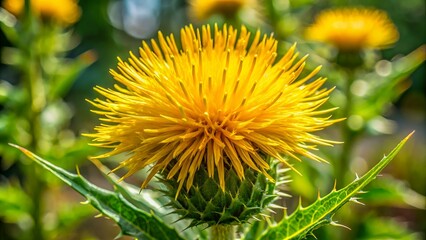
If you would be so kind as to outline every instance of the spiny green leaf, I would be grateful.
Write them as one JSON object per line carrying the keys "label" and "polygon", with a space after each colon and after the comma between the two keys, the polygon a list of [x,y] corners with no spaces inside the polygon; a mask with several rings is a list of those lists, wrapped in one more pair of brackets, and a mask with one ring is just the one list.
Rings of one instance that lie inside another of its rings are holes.
{"label": "spiny green leaf", "polygon": [[92,184],[80,175],[74,174],[56,166],[34,154],[26,149],[16,145],[10,144],[19,149],[30,158],[43,167],[51,172],[86,198],[88,202],[97,209],[104,215],[115,221],[121,228],[122,234],[132,236],[138,239],[165,239],[176,240],[183,239],[179,234],[154,215],[137,208],[132,204],[119,192],[113,192],[98,187]]}
{"label": "spiny green leaf", "polygon": [[[113,173],[97,159],[91,159],[92,163],[99,169],[107,180],[115,187],[115,191],[120,193],[128,201],[136,207],[144,211],[153,212],[157,216],[158,216],[167,224],[171,225],[186,239],[207,239],[205,235],[207,231],[202,231],[202,229],[197,227],[188,228],[191,222],[184,220],[177,220],[181,217],[175,214],[170,214],[170,211],[165,206],[169,201],[163,195],[161,192],[149,189],[145,189],[141,190],[135,186],[127,183],[123,181],[119,181],[119,177]],[[154,186],[155,189],[160,186]],[[155,183],[156,182],[152,182],[151,185]]]}
{"label": "spiny green leaf", "polygon": [[318,199],[316,202],[305,208],[300,205],[290,216],[286,216],[276,225],[271,227],[264,232],[261,239],[303,239],[308,234],[317,228],[323,225],[332,223],[331,218],[336,211],[346,203],[352,200],[357,200],[353,197],[358,193],[379,174],[379,173],[396,155],[414,132],[412,132],[404,139],[391,151],[389,155],[385,157],[362,177],[357,179],[345,187],[339,190],[333,189],[333,191],[326,196]]}

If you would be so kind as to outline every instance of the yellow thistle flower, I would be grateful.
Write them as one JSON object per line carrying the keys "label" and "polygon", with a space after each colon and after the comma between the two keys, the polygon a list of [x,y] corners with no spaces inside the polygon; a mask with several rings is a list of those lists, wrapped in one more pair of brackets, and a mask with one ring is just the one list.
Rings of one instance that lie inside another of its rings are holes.
{"label": "yellow thistle flower", "polygon": [[[80,15],[80,10],[75,0],[57,0],[53,1],[49,0],[31,0],[31,9],[34,14],[43,18],[52,20],[60,23],[64,25],[69,25],[75,23],[79,19]],[[13,14],[17,16],[21,15],[24,10],[24,4],[25,0],[5,0],[3,4],[4,8]]]}
{"label": "yellow thistle flower", "polygon": [[92,103],[98,110],[93,111],[103,116],[103,123],[95,128],[95,133],[86,135],[94,138],[95,145],[113,150],[97,157],[104,158],[126,152],[130,154],[129,158],[121,163],[116,169],[127,167],[129,171],[124,178],[148,166],[152,165],[149,175],[142,184],[142,189],[157,172],[169,167],[168,180],[178,175],[179,192],[185,181],[187,189],[191,187],[196,172],[201,168],[206,169],[209,177],[213,178],[216,170],[220,187],[225,190],[225,169],[233,168],[240,179],[244,179],[244,168],[248,167],[265,175],[273,182],[267,171],[270,167],[262,156],[267,155],[287,164],[287,160],[284,155],[297,159],[302,156],[321,161],[322,159],[310,152],[317,145],[329,145],[333,142],[311,134],[337,121],[318,116],[333,110],[317,110],[326,101],[331,90],[320,88],[326,80],[321,77],[309,83],[307,82],[320,70],[320,66],[297,81],[305,65],[306,56],[298,60],[294,45],[281,59],[276,60],[277,41],[272,37],[263,36],[257,31],[252,42],[246,28],[242,27],[239,33],[232,26],[220,28],[215,24],[213,31],[208,24],[199,29],[195,29],[191,26],[184,27],[180,33],[182,48],[178,48],[173,35],[165,37],[159,31],[158,42],[151,40],[151,48],[145,41],[139,50],[140,58],[131,53],[127,63],[119,58],[118,71],[111,70],[112,77],[121,84],[109,90],[98,86],[94,89],[105,97],[105,100],[95,99]]}
{"label": "yellow thistle flower", "polygon": [[191,16],[198,20],[204,20],[211,16],[215,14],[221,14],[227,17],[231,17],[236,15],[238,11],[242,9],[243,7],[251,5],[255,0],[190,0],[189,3],[190,9],[189,7],[189,12]]}
{"label": "yellow thistle flower", "polygon": [[398,31],[395,26],[384,11],[364,8],[344,8],[338,9],[325,10],[317,16],[315,21],[306,31],[306,38],[329,43],[335,46],[342,51],[357,51],[366,48],[380,49],[388,47],[397,41],[399,37]]}

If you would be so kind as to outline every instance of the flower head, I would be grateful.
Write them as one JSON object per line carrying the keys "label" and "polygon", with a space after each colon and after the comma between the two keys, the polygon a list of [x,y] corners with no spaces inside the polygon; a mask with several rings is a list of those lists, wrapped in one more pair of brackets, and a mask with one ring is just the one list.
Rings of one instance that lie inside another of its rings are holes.
{"label": "flower head", "polygon": [[315,21],[306,31],[306,37],[310,39],[330,43],[342,51],[357,51],[366,48],[380,49],[388,47],[397,41],[399,37],[398,31],[395,26],[384,11],[364,8],[344,8],[340,9],[325,10],[317,16]]}
{"label": "flower head", "polygon": [[127,62],[119,59],[118,71],[111,70],[111,74],[120,84],[111,89],[100,87],[94,88],[107,99],[95,99],[92,103],[98,110],[93,111],[103,116],[103,123],[95,128],[95,133],[89,134],[100,147],[111,148],[111,151],[98,157],[102,158],[126,152],[130,154],[129,158],[121,163],[117,169],[124,167],[129,169],[126,177],[148,166],[152,166],[149,175],[142,185],[143,188],[156,173],[168,168],[167,178],[177,177],[180,190],[185,182],[187,189],[191,187],[196,172],[201,168],[206,169],[209,177],[213,179],[216,171],[221,189],[225,189],[225,169],[233,169],[240,179],[244,179],[244,168],[250,168],[265,175],[273,181],[266,171],[271,167],[264,158],[265,154],[287,164],[284,155],[298,159],[302,156],[321,161],[322,159],[310,152],[318,145],[330,145],[331,141],[325,140],[311,133],[337,122],[321,115],[332,110],[317,110],[326,101],[330,90],[320,88],[326,80],[322,77],[307,83],[319,70],[319,67],[302,78],[300,76],[305,65],[306,56],[296,61],[298,55],[293,45],[282,58],[277,59],[277,41],[271,36],[261,36],[259,30],[250,42],[250,34],[244,26],[239,32],[231,26],[220,29],[216,24],[213,29],[207,25],[198,30],[189,25],[181,30],[180,37],[182,48],[178,47],[173,35],[165,37],[159,32],[159,42],[151,40],[151,48],[145,41],[139,50],[140,58],[131,53]]}
{"label": "flower head", "polygon": [[[64,25],[69,25],[75,23],[79,19],[80,15],[80,10],[75,0],[57,0],[53,1],[47,0],[31,0],[31,9],[33,13],[40,17],[54,21]],[[3,4],[4,8],[9,11],[13,14],[17,16],[21,15],[24,9],[24,0],[5,0]]]}
{"label": "flower head", "polygon": [[189,10],[191,15],[196,19],[200,20],[204,20],[211,16],[215,14],[221,14],[225,16],[231,17],[236,15],[239,10],[246,6],[250,5],[255,0],[189,0],[190,9]]}

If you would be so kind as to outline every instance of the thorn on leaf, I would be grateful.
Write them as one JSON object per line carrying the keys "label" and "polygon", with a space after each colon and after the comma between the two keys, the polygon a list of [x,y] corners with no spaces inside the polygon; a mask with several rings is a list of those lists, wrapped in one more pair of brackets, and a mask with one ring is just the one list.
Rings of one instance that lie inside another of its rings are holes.
{"label": "thorn on leaf", "polygon": [[336,223],[338,222],[332,221],[331,220],[330,225],[344,228],[350,230],[351,230],[349,227],[341,224]]}
{"label": "thorn on leaf", "polygon": [[288,208],[275,204],[274,205],[273,203],[269,205],[269,207],[279,209],[286,209]]}
{"label": "thorn on leaf", "polygon": [[318,239],[313,233],[314,232],[310,232],[309,236],[310,234],[313,238]]}
{"label": "thorn on leaf", "polygon": [[359,199],[360,198],[353,197],[349,199],[349,201],[362,205],[366,205],[363,203],[358,201]]}

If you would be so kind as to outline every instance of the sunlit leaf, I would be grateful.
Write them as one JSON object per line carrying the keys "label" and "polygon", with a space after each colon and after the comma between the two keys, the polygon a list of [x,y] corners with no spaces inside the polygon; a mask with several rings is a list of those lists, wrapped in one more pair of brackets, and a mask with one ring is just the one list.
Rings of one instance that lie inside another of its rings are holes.
{"label": "sunlit leaf", "polygon": [[[117,176],[109,169],[96,159],[91,160],[96,166],[116,189],[123,197],[137,208],[147,212],[153,212],[155,215],[160,216],[163,221],[167,224],[173,225],[173,227],[181,233],[181,235],[187,239],[207,239],[206,232],[201,230],[203,229],[196,227],[188,228],[190,222],[186,220],[177,221],[181,217],[171,213],[163,206],[170,201],[165,198],[161,192],[149,189],[145,189],[141,190],[133,185],[129,184],[124,181],[119,181],[119,177]],[[158,183],[153,188],[159,188]],[[156,182],[152,182],[151,185],[155,183]]]}
{"label": "sunlit leaf", "polygon": [[312,231],[323,225],[329,224],[333,224],[332,217],[337,210],[349,201],[357,201],[356,195],[379,174],[382,169],[392,160],[401,149],[413,133],[411,133],[404,139],[386,156],[362,177],[357,179],[345,187],[339,190],[333,189],[332,192],[325,196],[317,199],[314,203],[307,207],[302,207],[301,205],[290,215],[283,218],[278,224],[267,229],[262,236],[261,239],[303,239],[308,234],[312,233]]}
{"label": "sunlit leaf", "polygon": [[123,235],[127,235],[132,236],[138,239],[165,239],[176,240],[183,239],[177,232],[154,215],[136,207],[124,198],[120,192],[113,192],[97,187],[89,182],[79,174],[73,174],[65,170],[54,165],[31,152],[26,149],[16,145],[12,145],[20,150],[30,158],[43,167],[52,173],[85,197],[88,203],[95,207],[97,209],[104,215],[115,221],[120,226]]}

